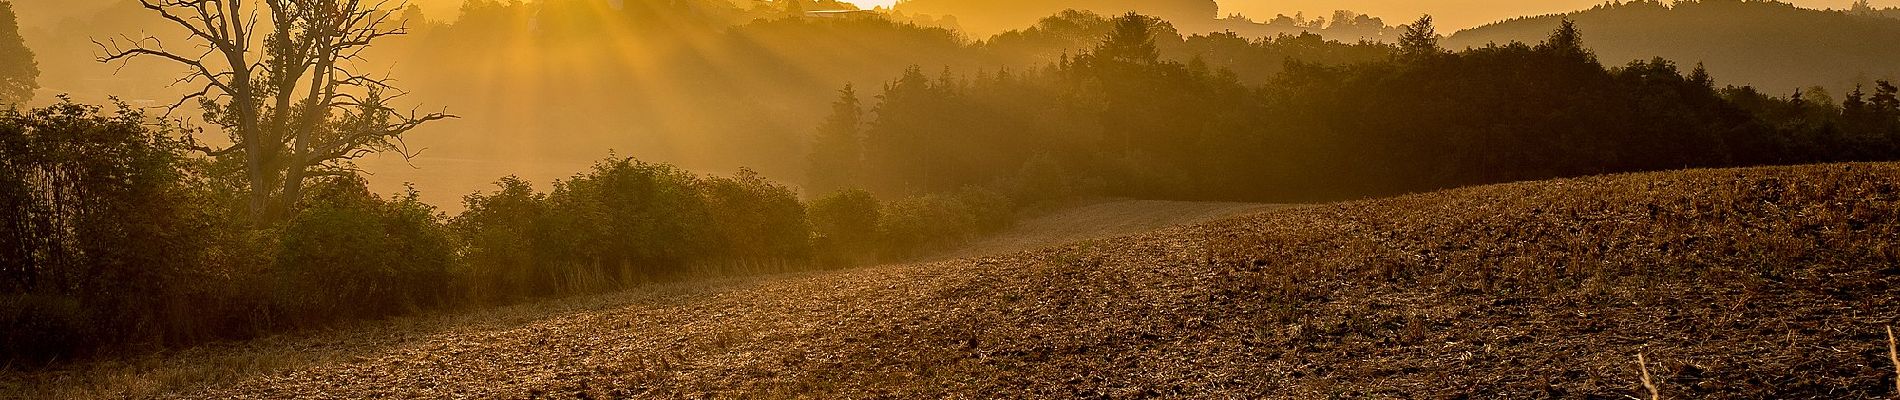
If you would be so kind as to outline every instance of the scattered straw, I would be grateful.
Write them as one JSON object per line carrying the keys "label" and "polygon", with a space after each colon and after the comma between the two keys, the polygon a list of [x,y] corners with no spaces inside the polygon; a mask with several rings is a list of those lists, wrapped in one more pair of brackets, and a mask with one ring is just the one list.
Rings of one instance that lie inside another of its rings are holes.
{"label": "scattered straw", "polygon": [[1638,362],[1642,375],[1642,384],[1651,394],[1650,400],[1660,400],[1660,394],[1658,388],[1654,383],[1651,375],[1647,368],[1647,363],[1645,355],[1639,352],[1638,357]]}
{"label": "scattered straw", "polygon": [[1896,343],[1895,335],[1892,326],[1886,326],[1889,342],[1889,356],[1894,365],[1896,376],[1896,393],[1900,393],[1900,344]]}

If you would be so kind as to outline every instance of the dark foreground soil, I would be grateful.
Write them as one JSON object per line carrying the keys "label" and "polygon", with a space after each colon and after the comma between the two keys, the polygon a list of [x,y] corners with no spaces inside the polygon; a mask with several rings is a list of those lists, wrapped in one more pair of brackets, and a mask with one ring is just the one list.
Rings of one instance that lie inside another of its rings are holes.
{"label": "dark foreground soil", "polygon": [[1627,175],[1482,187],[1390,199],[1270,211],[1219,221],[1002,256],[649,289],[553,307],[520,307],[473,317],[269,341],[208,353],[171,356],[165,369],[247,352],[303,361],[194,383],[157,385],[163,397],[224,398],[608,398],[631,397],[979,398],[1164,397],[1221,398],[1650,398],[1640,381],[1646,368],[1664,398],[1886,398],[1896,394],[1885,327],[1900,317],[1900,164],[1857,164]]}

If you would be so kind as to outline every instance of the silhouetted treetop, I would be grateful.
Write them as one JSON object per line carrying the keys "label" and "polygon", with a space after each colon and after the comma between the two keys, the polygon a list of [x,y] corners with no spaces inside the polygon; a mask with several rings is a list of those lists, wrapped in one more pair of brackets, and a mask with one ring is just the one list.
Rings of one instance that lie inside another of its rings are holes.
{"label": "silhouetted treetop", "polygon": [[35,90],[39,88],[38,79],[40,73],[33,51],[27,48],[20,32],[17,16],[10,1],[0,0],[0,106],[21,103],[31,99]]}
{"label": "silhouetted treetop", "polygon": [[1411,24],[1405,26],[1405,30],[1400,38],[1398,46],[1398,54],[1409,57],[1418,57],[1437,54],[1443,52],[1438,43],[1439,38],[1430,15],[1424,15]]}

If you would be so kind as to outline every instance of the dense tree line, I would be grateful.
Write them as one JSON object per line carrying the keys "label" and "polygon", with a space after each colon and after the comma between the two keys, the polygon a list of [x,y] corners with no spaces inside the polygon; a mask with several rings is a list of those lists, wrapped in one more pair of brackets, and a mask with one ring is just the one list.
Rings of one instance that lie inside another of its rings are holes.
{"label": "dense tree line", "polygon": [[902,257],[1009,225],[1016,207],[1003,196],[981,190],[884,202],[858,190],[804,203],[794,190],[745,169],[731,177],[697,175],[673,166],[615,156],[542,192],[517,177],[499,179],[494,190],[465,196],[466,210],[452,217],[424,202],[414,188],[392,196],[375,195],[361,175],[340,172],[308,181],[290,217],[276,222],[251,219],[243,178],[232,161],[203,155],[175,129],[122,105],[115,111],[64,101],[42,109],[0,111],[0,327],[0,361],[63,359],[104,349],[162,347],[438,309],[616,289],[654,282],[842,266]]}
{"label": "dense tree line", "polygon": [[1516,18],[1462,31],[1446,38],[1446,47],[1453,49],[1478,48],[1493,43],[1536,42],[1562,20],[1570,20],[1591,33],[1592,48],[1607,61],[1645,60],[1658,56],[1686,64],[1703,63],[1713,70],[1718,81],[1728,84],[1751,85],[1785,96],[1795,88],[1825,87],[1837,97],[1857,85],[1872,85],[1875,79],[1900,79],[1900,52],[1893,51],[1890,44],[1900,41],[1900,8],[1877,9],[1861,2],[1847,10],[1824,10],[1804,8],[1786,2],[1763,0],[1687,0],[1683,1],[1629,0],[1609,2],[1574,12]]}
{"label": "dense tree line", "polygon": [[[812,173],[859,177],[852,185],[887,197],[939,193],[1019,178],[1031,164],[1053,165],[1074,186],[1113,195],[1158,198],[1293,201],[1353,198],[1488,183],[1643,170],[1894,158],[1900,137],[1891,84],[1883,82],[1852,94],[1837,106],[1823,94],[1765,95],[1747,87],[1718,88],[1700,65],[1687,72],[1670,60],[1656,59],[1611,67],[1598,62],[1577,26],[1564,20],[1546,40],[1536,44],[1512,43],[1451,52],[1440,48],[1428,17],[1409,26],[1401,39],[1376,61],[1339,64],[1291,63],[1262,85],[1245,84],[1230,70],[1196,59],[1178,63],[1159,56],[1156,20],[1133,14],[1116,19],[1113,29],[1093,50],[1031,72],[981,72],[970,78],[947,71],[933,78],[914,68],[885,87],[866,120],[861,141],[815,140],[814,158],[862,153],[862,166],[849,174],[826,171],[849,162],[815,160]],[[844,151],[827,147],[840,144],[860,147]]]}

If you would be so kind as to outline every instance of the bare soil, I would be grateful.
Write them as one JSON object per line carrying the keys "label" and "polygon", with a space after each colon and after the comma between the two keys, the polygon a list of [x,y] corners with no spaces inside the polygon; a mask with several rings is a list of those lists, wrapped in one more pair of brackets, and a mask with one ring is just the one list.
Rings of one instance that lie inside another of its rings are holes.
{"label": "bare soil", "polygon": [[678,397],[913,398],[1075,397],[1302,398],[1645,398],[1638,353],[1664,398],[1888,398],[1896,393],[1885,328],[1900,316],[1900,164],[1853,164],[1623,175],[1478,187],[1380,200],[1252,212],[1233,218],[1015,253],[840,271],[660,286],[630,292],[448,316],[408,319],[318,334],[275,338],[18,378],[54,397],[300,398],[674,398]]}

